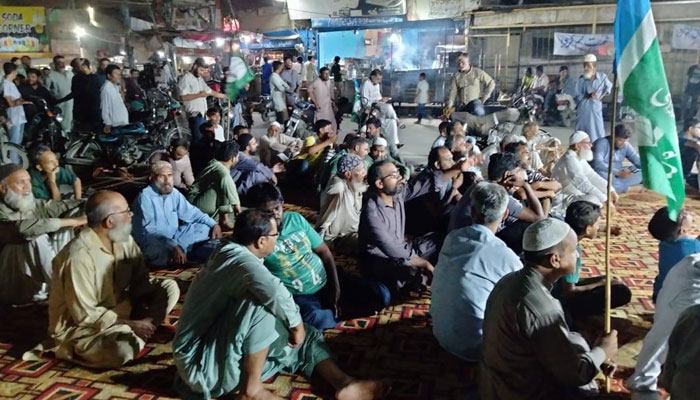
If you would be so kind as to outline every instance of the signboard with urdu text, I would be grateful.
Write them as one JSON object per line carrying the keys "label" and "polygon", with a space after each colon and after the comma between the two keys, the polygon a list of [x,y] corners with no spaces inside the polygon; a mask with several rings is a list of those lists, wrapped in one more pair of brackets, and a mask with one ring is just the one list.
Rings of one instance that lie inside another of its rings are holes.
{"label": "signboard with urdu text", "polygon": [[46,24],[45,11],[44,7],[14,7],[0,6],[0,53],[16,52],[20,53],[43,52],[49,52],[49,41],[46,30]]}

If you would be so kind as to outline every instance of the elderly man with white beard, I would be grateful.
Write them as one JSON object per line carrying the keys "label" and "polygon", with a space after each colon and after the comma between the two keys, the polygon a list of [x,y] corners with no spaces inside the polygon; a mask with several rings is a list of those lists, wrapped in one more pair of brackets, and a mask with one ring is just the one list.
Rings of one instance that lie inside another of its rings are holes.
{"label": "elderly man with white beard", "polygon": [[97,368],[116,368],[135,358],[144,347],[146,342],[177,302],[180,292],[177,284],[171,279],[150,279],[141,251],[130,234],[133,214],[125,198],[117,192],[101,191],[91,195],[86,204],[87,226],[55,257],[53,264],[53,277],[49,305],[49,332],[55,343],[54,350],[57,358],[71,361],[81,365]]}
{"label": "elderly man with white beard", "polygon": [[[570,136],[569,143],[569,149],[557,162],[553,168],[552,173],[552,177],[556,180],[561,183],[563,199],[561,206],[565,210],[568,205],[585,195],[592,196],[602,203],[607,202],[607,181],[596,173],[590,165],[589,162],[593,160],[593,154],[591,141],[588,134],[582,131],[576,131]],[[613,205],[617,203],[618,195],[613,189],[611,193]]]}
{"label": "elderly man with white beard", "polygon": [[51,263],[54,257],[72,237],[74,227],[86,224],[86,217],[72,217],[80,211],[81,200],[52,201],[38,200],[33,197],[30,175],[26,170],[15,164],[0,165],[0,193],[2,200],[0,204],[0,305],[17,305],[46,300],[52,276]]}
{"label": "elderly man with white beard", "polygon": [[367,173],[362,158],[356,154],[348,153],[339,158],[336,176],[332,177],[326,189],[321,196],[321,204],[319,217],[315,228],[320,231],[321,236],[336,252],[347,253],[354,253],[357,248],[357,237],[362,201],[362,195],[367,189],[367,185],[364,181]]}

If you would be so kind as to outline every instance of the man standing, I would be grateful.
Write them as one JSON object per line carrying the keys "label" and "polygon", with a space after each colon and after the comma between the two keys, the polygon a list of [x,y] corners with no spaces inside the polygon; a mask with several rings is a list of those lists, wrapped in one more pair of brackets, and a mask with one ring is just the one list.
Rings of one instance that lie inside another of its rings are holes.
{"label": "man standing", "polygon": [[[62,99],[71,93],[71,82],[73,78],[73,72],[66,70],[65,61],[64,57],[60,55],[56,55],[53,59],[53,68],[49,73],[49,75],[44,84],[49,90],[55,99]],[[61,124],[63,129],[66,133],[70,132],[72,128],[73,112],[73,99],[58,104],[63,117]]]}
{"label": "man standing", "polygon": [[483,324],[483,341],[479,369],[479,391],[482,400],[508,399],[513,400],[556,399],[580,398],[570,395],[595,393],[598,387],[593,380],[603,367],[607,374],[613,371],[603,364],[617,353],[617,331],[613,330],[602,338],[592,350],[582,336],[569,330],[560,303],[549,293],[553,284],[563,276],[574,272],[577,254],[576,249],[577,242],[576,235],[564,221],[548,218],[533,224],[526,230],[523,238],[524,260],[525,267],[504,277],[496,284],[487,301]]}
{"label": "man standing", "polygon": [[316,224],[316,228],[326,243],[330,243],[335,251],[340,253],[351,254],[357,251],[358,230],[362,205],[362,195],[367,190],[367,186],[364,182],[367,174],[362,158],[356,154],[346,153],[339,158],[336,171],[321,197],[319,216]]}
{"label": "man standing", "polygon": [[334,88],[330,81],[330,75],[329,70],[326,66],[320,69],[320,75],[310,86],[308,90],[309,96],[316,108],[314,122],[321,120],[326,120],[331,121],[334,132],[337,131],[337,125],[335,115],[337,108],[333,92]]}
{"label": "man standing", "polygon": [[143,99],[144,91],[141,87],[138,81],[139,75],[139,70],[135,68],[131,68],[129,78],[125,79],[126,99],[129,101],[135,100],[139,100]]}
{"label": "man standing", "polygon": [[37,108],[32,98],[38,98],[44,100],[48,106],[53,106],[56,101],[49,91],[42,85],[40,79],[41,73],[39,70],[31,68],[32,69],[27,70],[27,79],[18,89],[23,99],[30,101],[30,104],[26,104],[24,107],[25,113],[25,117],[27,121],[31,121],[37,112]]}
{"label": "man standing", "polygon": [[217,244],[214,240],[221,238],[221,228],[213,219],[191,204],[178,190],[174,190],[172,167],[169,162],[159,161],[151,165],[150,185],[141,191],[133,203],[134,219],[133,235],[142,250],[146,262],[152,265],[161,267],[171,263],[178,266],[185,265],[191,258],[199,262],[206,260]]}
{"label": "man standing", "polygon": [[296,212],[283,212],[284,199],[278,188],[271,183],[263,183],[253,187],[249,192],[250,205],[262,211],[272,212],[275,217],[280,232],[273,252],[265,258],[264,264],[273,275],[280,279],[293,296],[299,308],[303,321],[321,331],[335,327],[339,313],[340,288],[337,270],[333,256],[329,248],[305,218]]}
{"label": "man standing", "polygon": [[292,57],[288,56],[284,58],[284,69],[279,76],[282,78],[289,88],[286,93],[286,98],[285,98],[287,107],[294,107],[299,93],[300,83],[300,77],[298,73],[294,70],[293,66]]}
{"label": "man standing", "polygon": [[[596,173],[590,165],[589,162],[593,160],[593,153],[589,136],[584,132],[578,131],[570,136],[568,151],[561,157],[552,170],[552,177],[562,184],[562,195],[564,196],[563,209],[564,209],[579,196],[588,195],[595,197],[600,203],[605,203],[607,199],[607,184],[606,180]],[[611,194],[613,204],[617,204],[618,196],[613,187]]]}
{"label": "man standing", "polygon": [[503,276],[522,268],[522,264],[516,254],[495,234],[507,214],[508,194],[502,186],[492,183],[481,182],[471,192],[472,216],[474,224],[451,232],[446,238],[442,248],[431,287],[432,296],[430,310],[433,320],[433,333],[441,346],[449,352],[469,362],[477,362],[482,344],[482,326],[487,299],[496,284]]}
{"label": "man standing", "polygon": [[177,283],[170,279],[150,279],[141,251],[130,234],[132,214],[124,197],[117,192],[101,191],[92,195],[86,203],[87,227],[56,256],[53,263],[54,267],[51,291],[49,299],[49,333],[56,342],[55,357],[89,367],[110,369],[117,368],[134,359],[144,348],[145,344],[178,301],[180,293]]}
{"label": "man standing", "polygon": [[586,132],[589,136],[592,144],[598,139],[605,136],[606,131],[604,125],[602,111],[602,99],[612,92],[612,84],[604,73],[597,71],[597,60],[596,56],[592,54],[587,54],[584,59],[584,74],[579,77],[576,88],[576,96],[578,115],[575,130]]}
{"label": "man standing", "polygon": [[207,69],[207,66],[202,58],[197,58],[193,64],[190,71],[183,75],[178,85],[180,93],[180,97],[183,102],[189,125],[190,132],[195,142],[199,140],[201,134],[199,128],[205,121],[205,116],[208,108],[206,98],[212,96],[222,99],[226,98],[225,94],[213,91],[206,83],[202,77]]}
{"label": "man standing", "polygon": [[416,87],[416,93],[417,113],[417,117],[416,124],[420,124],[423,118],[427,116],[426,111],[426,105],[428,102],[429,85],[426,79],[426,73],[421,72],[419,76],[419,81]]}
{"label": "man standing", "polygon": [[308,56],[308,61],[304,63],[302,71],[302,82],[303,86],[307,87],[317,78],[318,74],[316,70],[316,59],[312,56]]}
{"label": "man standing", "polygon": [[46,300],[52,273],[51,263],[54,257],[72,237],[73,229],[86,223],[86,217],[71,217],[80,211],[81,201],[77,200],[53,201],[36,200],[33,195],[30,174],[16,164],[0,165],[0,194],[2,198],[0,205],[0,305],[17,305]]}
{"label": "man standing", "polygon": [[120,92],[119,86],[121,79],[121,70],[117,65],[111,64],[105,68],[105,75],[107,79],[102,87],[100,95],[101,113],[104,126],[103,132],[109,134],[113,127],[120,127],[129,123],[129,115]]}
{"label": "man standing", "polygon": [[448,110],[454,106],[459,106],[458,111],[465,111],[478,116],[486,115],[483,105],[491,95],[495,88],[495,82],[487,73],[480,69],[472,66],[470,62],[468,53],[462,53],[457,60],[459,72],[452,77],[450,84],[450,90],[447,105]]}
{"label": "man standing", "polygon": [[255,210],[247,210],[240,215],[233,232],[232,241],[225,244],[206,264],[190,287],[179,319],[173,344],[174,362],[177,370],[174,386],[182,398],[219,398],[238,389],[240,399],[283,400],[264,388],[262,381],[283,370],[292,373],[299,371],[309,378],[313,375],[323,377],[336,389],[335,398],[339,400],[372,400],[384,397],[390,391],[386,382],[357,380],[343,373],[333,360],[323,341],[323,335],[313,327],[305,325],[291,294],[278,278],[265,268],[261,260],[267,257],[274,251],[280,231],[275,216],[271,213]]}
{"label": "man standing", "polygon": [[270,77],[272,74],[273,70],[272,66],[269,62],[269,56],[263,56],[263,63],[261,67],[261,91],[262,95],[270,95]]}
{"label": "man standing", "polygon": [[333,76],[333,80],[336,91],[335,93],[338,97],[342,96],[342,70],[340,64],[341,57],[335,55],[334,60],[329,73]]}
{"label": "man standing", "polygon": [[[631,186],[641,185],[642,181],[641,160],[639,154],[629,142],[632,132],[632,128],[628,125],[624,124],[620,124],[615,127],[615,135],[613,159],[613,185],[615,192],[619,194],[626,193]],[[607,181],[612,137],[607,136],[599,139],[593,143],[593,156],[592,167],[601,177]],[[627,160],[633,165],[628,167],[623,165],[624,160]]]}
{"label": "man standing", "polygon": [[71,85],[71,95],[63,100],[74,99],[74,117],[76,122],[82,124],[84,129],[97,130],[102,123],[100,102],[101,100],[101,90],[102,84],[100,78],[92,71],[89,60],[81,58],[75,64],[81,73],[74,75]]}
{"label": "man standing", "polygon": [[284,65],[278,61],[273,61],[272,66],[271,64],[272,72],[269,81],[271,95],[276,115],[277,122],[284,125],[289,117],[289,115],[286,100],[286,93],[291,90],[288,84],[282,79],[281,75]]}
{"label": "man standing", "polygon": [[293,64],[292,69],[301,77],[302,72],[302,68],[303,58],[299,56]]}
{"label": "man standing", "polygon": [[[26,120],[23,105],[32,103],[23,99],[17,87],[13,81],[17,75],[17,66],[11,63],[5,63],[3,66],[5,77],[0,93],[4,98],[8,106],[6,110],[8,120],[11,124],[8,134],[10,142],[21,146],[24,132],[24,127]],[[16,163],[20,162],[18,155],[13,152],[11,154],[12,162]]]}
{"label": "man standing", "polygon": [[697,64],[690,66],[687,72],[687,83],[685,88],[683,100],[682,114],[683,122],[696,115],[695,114],[698,102],[698,98],[700,95],[700,58],[698,58]]}

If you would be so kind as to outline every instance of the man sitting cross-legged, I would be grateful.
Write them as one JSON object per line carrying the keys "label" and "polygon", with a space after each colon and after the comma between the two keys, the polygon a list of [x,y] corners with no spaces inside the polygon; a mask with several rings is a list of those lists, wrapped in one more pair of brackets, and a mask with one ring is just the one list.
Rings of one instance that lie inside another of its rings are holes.
{"label": "man sitting cross-legged", "polygon": [[337,252],[349,254],[357,252],[357,235],[362,205],[362,194],[367,191],[367,186],[364,182],[367,174],[363,161],[357,154],[345,153],[339,160],[337,164],[337,171],[321,196],[321,203],[319,215],[316,227],[319,231],[322,238]]}
{"label": "man sitting cross-legged", "polygon": [[342,372],[332,359],[320,332],[311,326],[305,326],[292,296],[285,285],[264,266],[261,260],[270,256],[281,233],[277,225],[278,218],[273,213],[256,210],[246,210],[237,218],[231,242],[225,243],[198,274],[188,291],[178,323],[173,346],[174,359],[177,370],[175,387],[184,399],[209,399],[222,396],[238,389],[238,400],[283,400],[265,389],[262,382],[283,370],[290,373],[300,372],[307,376],[319,376],[330,383],[336,391],[335,397],[339,400],[368,400],[381,398],[389,392],[389,384],[383,381],[357,380]]}
{"label": "man sitting cross-legged", "polygon": [[184,195],[173,189],[173,177],[171,164],[164,161],[159,161],[151,165],[150,185],[143,189],[131,205],[134,212],[134,227],[133,232],[134,238],[139,245],[147,262],[155,266],[164,266],[170,263],[177,265],[184,265],[190,259],[197,261],[204,261],[214,249],[217,244],[213,240],[221,237],[221,230],[216,221],[188,202]]}
{"label": "man sitting cross-legged", "polygon": [[141,251],[130,234],[132,214],[127,202],[121,194],[109,191],[103,191],[93,194],[86,202],[87,226],[57,255],[53,263],[53,277],[49,302],[49,331],[56,344],[55,352],[57,358],[96,368],[117,368],[134,359],[144,347],[145,343],[176,304],[180,294],[178,285],[171,279],[150,279]]}
{"label": "man sitting cross-legged", "polygon": [[[506,275],[496,285],[487,300],[483,324],[483,341],[479,369],[479,392],[481,400],[494,400],[579,399],[598,391],[594,380],[604,363],[615,355],[618,349],[617,332],[613,330],[602,338],[592,350],[582,336],[569,330],[560,304],[549,292],[554,282],[575,271],[577,236],[565,222],[551,218],[532,223],[523,234],[524,268]],[[605,366],[607,374],[612,371]]]}
{"label": "man sitting cross-legged", "polygon": [[267,182],[277,183],[277,178],[275,174],[285,171],[284,164],[277,162],[271,169],[253,157],[257,152],[259,143],[250,133],[240,134],[237,140],[240,148],[239,159],[231,170],[231,175],[241,196],[245,196],[250,188],[258,183]]}
{"label": "man sitting cross-legged", "polygon": [[219,221],[219,225],[228,229],[232,229],[233,225],[228,215],[232,213],[238,214],[241,210],[241,205],[236,187],[230,173],[231,168],[238,162],[239,154],[239,145],[234,141],[222,142],[216,151],[213,159],[198,176],[189,190],[187,197],[192,204],[214,219]]}
{"label": "man sitting cross-legged", "polygon": [[252,187],[248,194],[250,205],[260,210],[273,212],[279,227],[279,238],[272,252],[264,260],[265,266],[284,283],[287,288],[294,296],[294,300],[300,307],[300,311],[304,321],[320,330],[332,328],[337,324],[336,319],[339,315],[338,303],[340,296],[340,288],[336,266],[331,251],[307,220],[297,212],[283,212],[284,199],[278,188],[270,183],[262,183]]}
{"label": "man sitting cross-legged", "polygon": [[[629,141],[633,133],[632,127],[627,124],[618,124],[615,128],[615,135],[613,157],[613,180],[612,184],[615,190],[618,194],[627,192],[633,186],[641,185],[642,181],[641,159],[639,154]],[[590,164],[596,172],[607,182],[610,156],[610,148],[612,140],[612,135],[597,139],[593,146],[593,160]],[[631,166],[622,166],[625,160],[630,162]]]}
{"label": "man sitting cross-legged", "polygon": [[480,182],[471,191],[471,213],[474,224],[451,232],[445,240],[436,266],[431,288],[431,312],[433,324],[433,332],[440,345],[449,352],[467,361],[477,362],[482,340],[482,324],[487,299],[497,282],[508,273],[521,269],[522,265],[517,255],[499,238],[494,235],[501,222],[507,215],[508,194],[502,186],[492,183]]}
{"label": "man sitting cross-legged", "polygon": [[[577,251],[578,255],[574,273],[566,275],[555,284],[552,292],[553,296],[560,300],[565,313],[574,320],[593,315],[603,315],[605,308],[605,276],[592,277],[579,281],[579,275],[583,257],[583,251],[579,245]],[[589,200],[580,200],[570,204],[566,212],[565,220],[578,236],[579,244],[582,239],[595,239],[600,231],[601,219],[601,206],[595,198],[589,196]],[[613,278],[611,289],[611,307],[615,308],[623,306],[629,303],[631,299],[631,290],[622,282]]]}
{"label": "man sitting cross-legged", "polygon": [[87,223],[85,217],[72,217],[80,212],[81,201],[77,200],[53,201],[37,200],[32,193],[32,188],[30,174],[19,166],[14,164],[0,165],[0,305],[17,305],[46,300],[52,276],[51,262],[54,257],[73,236],[73,228]]}
{"label": "man sitting cross-legged", "polygon": [[30,174],[32,183],[32,190],[35,198],[43,200],[61,200],[62,196],[60,189],[60,185],[69,185],[73,187],[73,197],[77,199],[82,199],[82,187],[81,180],[77,177],[69,170],[60,166],[56,155],[47,145],[38,145],[30,152],[30,159],[34,167],[27,170]]}

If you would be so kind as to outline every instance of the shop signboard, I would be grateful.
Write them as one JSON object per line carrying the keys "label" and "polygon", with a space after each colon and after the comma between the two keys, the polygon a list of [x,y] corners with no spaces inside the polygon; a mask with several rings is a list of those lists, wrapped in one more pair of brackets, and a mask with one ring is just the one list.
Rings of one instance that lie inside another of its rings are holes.
{"label": "shop signboard", "polygon": [[44,7],[16,7],[0,6],[0,53],[21,52],[21,53],[44,52],[49,52],[49,42],[46,30],[46,24],[45,11]]}
{"label": "shop signboard", "polygon": [[381,16],[402,15],[406,14],[406,0],[287,0],[287,7],[289,11],[289,15],[291,20],[299,20],[319,18],[354,17],[371,16]]}
{"label": "shop signboard", "polygon": [[244,49],[254,50],[267,49],[293,49],[300,41],[297,39],[264,39],[261,44],[260,42],[241,43],[241,48]]}
{"label": "shop signboard", "polygon": [[407,20],[412,21],[427,20],[449,18],[456,18],[461,16],[466,12],[477,9],[481,4],[481,0],[408,0],[407,7]]}
{"label": "shop signboard", "polygon": [[311,20],[312,28],[349,28],[351,29],[356,27],[363,28],[384,28],[389,27],[394,24],[404,22],[404,17],[393,16],[391,17],[359,17],[337,18],[319,18]]}

